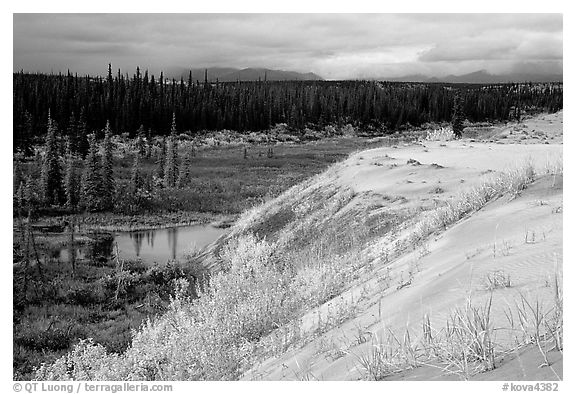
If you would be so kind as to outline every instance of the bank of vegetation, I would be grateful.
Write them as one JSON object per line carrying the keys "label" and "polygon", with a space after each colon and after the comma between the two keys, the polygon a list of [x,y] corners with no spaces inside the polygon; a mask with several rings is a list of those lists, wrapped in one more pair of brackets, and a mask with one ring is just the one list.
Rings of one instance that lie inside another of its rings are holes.
{"label": "bank of vegetation", "polygon": [[[303,331],[300,319],[305,312],[336,297],[351,285],[360,273],[371,269],[370,259],[365,251],[371,240],[396,234],[395,230],[403,226],[407,242],[390,242],[399,249],[386,251],[387,256],[393,256],[424,241],[431,232],[444,229],[498,197],[514,197],[536,178],[534,168],[527,164],[517,170],[489,177],[478,186],[450,201],[426,212],[413,212],[411,217],[390,216],[361,203],[364,197],[332,182],[336,172],[330,170],[288,191],[276,199],[245,213],[233,228],[233,235],[219,253],[220,267],[203,286],[198,287],[198,298],[193,299],[177,290],[167,312],[158,318],[147,322],[135,335],[129,348],[122,354],[108,352],[104,347],[91,341],[82,341],[69,353],[52,364],[45,365],[37,371],[36,378],[50,380],[65,379],[140,380],[237,379],[257,362],[303,344],[317,333],[342,323],[354,314],[354,305],[341,304],[339,308],[309,331]],[[466,363],[475,357],[481,371],[494,360],[493,344],[483,341],[479,351],[470,348],[476,341],[486,337],[478,331],[489,321],[490,311],[483,307],[470,306],[466,311],[455,311],[459,331],[450,336],[451,349],[443,348],[451,363]],[[399,365],[401,360],[390,360],[389,354],[375,354],[358,361],[373,378],[381,378]],[[489,349],[492,353],[482,356],[481,349]],[[438,336],[436,340],[440,350],[442,339]],[[432,357],[432,350],[425,355]],[[179,286],[187,286],[183,280]]]}

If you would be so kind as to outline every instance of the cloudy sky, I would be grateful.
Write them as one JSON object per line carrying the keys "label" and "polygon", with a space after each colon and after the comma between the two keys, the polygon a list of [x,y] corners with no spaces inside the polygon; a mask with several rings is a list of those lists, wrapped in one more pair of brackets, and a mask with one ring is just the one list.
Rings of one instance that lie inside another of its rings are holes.
{"label": "cloudy sky", "polygon": [[53,72],[69,70],[81,74],[105,74],[108,63],[130,73],[138,66],[153,73],[180,68],[227,67],[263,67],[316,73],[327,79],[382,77],[396,77],[414,74],[433,76],[458,75],[483,69],[496,74],[515,72],[562,74],[563,23],[561,14],[13,14],[14,70]]}

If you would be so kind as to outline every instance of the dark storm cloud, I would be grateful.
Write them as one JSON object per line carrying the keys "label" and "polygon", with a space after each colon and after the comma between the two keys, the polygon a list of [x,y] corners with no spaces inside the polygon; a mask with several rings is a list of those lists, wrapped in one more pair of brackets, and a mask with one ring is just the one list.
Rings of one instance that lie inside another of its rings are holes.
{"label": "dark storm cloud", "polygon": [[138,66],[156,73],[163,69],[212,66],[243,67],[265,67],[317,72],[327,78],[350,78],[374,76],[396,76],[414,73],[433,75],[457,74],[484,69],[495,72],[511,71],[517,66],[562,69],[562,16],[557,14],[322,14],[14,14],[14,70],[47,71],[70,70],[81,73],[104,73],[110,61],[114,67],[129,71]]}

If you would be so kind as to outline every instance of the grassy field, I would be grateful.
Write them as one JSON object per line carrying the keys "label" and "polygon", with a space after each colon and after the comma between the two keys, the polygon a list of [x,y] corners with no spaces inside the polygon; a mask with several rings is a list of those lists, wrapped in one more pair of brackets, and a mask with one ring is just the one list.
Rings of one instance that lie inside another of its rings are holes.
{"label": "grassy field", "polygon": [[[273,152],[272,158],[267,156],[268,145],[251,145],[246,147],[246,155],[244,145],[225,145],[201,148],[193,151],[181,145],[179,152],[180,163],[185,156],[190,156],[190,181],[178,188],[155,187],[147,204],[133,212],[124,203],[130,199],[128,185],[136,152],[123,148],[116,148],[114,163],[114,176],[116,184],[116,206],[113,212],[95,213],[72,212],[63,208],[48,210],[40,210],[38,220],[48,224],[58,224],[71,214],[78,216],[83,226],[88,230],[123,231],[218,221],[229,221],[245,210],[274,198],[289,188],[322,171],[332,164],[342,160],[355,151],[383,145],[381,140],[354,137],[350,138],[328,138],[318,141],[299,144],[279,144],[272,146]],[[140,158],[139,167],[143,176],[152,182],[158,171],[157,157],[154,153],[148,158]],[[39,180],[39,167],[32,161],[24,165],[25,173]]]}
{"label": "grassy field", "polygon": [[[244,158],[244,146],[223,146],[199,150],[191,160],[191,179],[189,184],[180,189],[172,189],[161,191],[157,203],[153,205],[154,211],[181,211],[206,212],[217,214],[238,214],[251,207],[276,196],[285,190],[311,176],[321,172],[331,164],[346,158],[350,153],[376,144],[362,138],[335,138],[304,144],[285,144],[273,146],[273,157],[267,157],[267,146],[249,145]],[[120,181],[129,179],[132,157],[118,161],[116,168],[117,177]],[[143,161],[142,170],[150,175],[157,167],[153,158]],[[180,158],[189,153],[182,148],[179,153]]]}

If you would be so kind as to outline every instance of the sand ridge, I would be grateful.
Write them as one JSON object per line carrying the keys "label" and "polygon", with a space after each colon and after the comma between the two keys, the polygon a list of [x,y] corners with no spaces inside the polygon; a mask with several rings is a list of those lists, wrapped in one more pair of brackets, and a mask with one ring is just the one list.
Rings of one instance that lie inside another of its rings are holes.
{"label": "sand ridge", "polygon": [[[377,255],[387,241],[383,239],[367,252],[375,256],[372,269],[359,274],[359,278],[342,295],[307,313],[301,320],[302,331],[309,330],[340,307],[355,303],[353,317],[314,338],[301,348],[293,349],[278,357],[269,359],[247,372],[243,378],[279,380],[302,378],[302,374],[323,380],[353,380],[363,377],[358,365],[358,357],[369,349],[373,339],[386,330],[401,331],[407,329],[419,336],[423,316],[428,315],[434,328],[441,327],[452,309],[470,300],[477,303],[485,302],[491,293],[495,304],[494,325],[505,325],[505,306],[513,306],[520,294],[548,305],[554,301],[551,283],[555,275],[562,275],[562,177],[547,175],[540,178],[519,196],[511,200],[508,195],[500,198],[441,233],[433,235],[425,244],[390,261]],[[530,161],[541,174],[562,160],[561,132],[562,112],[530,119],[525,124],[557,142],[548,144],[526,143],[484,143],[468,140],[444,142],[423,142],[417,145],[380,148],[359,152],[330,170],[330,183],[353,189],[367,200],[363,203],[370,204],[379,199],[399,198],[381,209],[416,209],[423,205],[431,206],[455,197],[458,193],[479,183],[483,177]],[[508,278],[512,286],[490,290],[490,280],[495,276]],[[514,335],[502,332],[497,340],[503,346],[514,343]],[[555,370],[561,363],[538,374],[553,379],[563,372]],[[441,369],[433,369],[428,378],[442,378]],[[501,130],[504,134],[517,125],[506,125]],[[410,379],[409,375],[398,375],[397,379]],[[525,378],[531,375],[523,370]]]}

